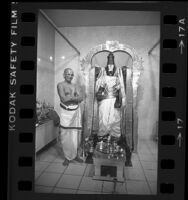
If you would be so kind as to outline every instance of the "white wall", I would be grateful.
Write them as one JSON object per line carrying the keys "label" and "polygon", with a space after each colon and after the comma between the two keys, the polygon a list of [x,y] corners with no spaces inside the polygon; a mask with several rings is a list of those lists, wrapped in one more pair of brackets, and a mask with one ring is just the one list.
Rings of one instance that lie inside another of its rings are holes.
{"label": "white wall", "polygon": [[[55,38],[55,31],[53,27],[43,18],[39,12],[38,23],[38,42],[37,55],[38,59],[37,66],[37,99],[41,100],[42,101],[44,100],[54,106],[54,81],[55,75],[54,58]],[[50,57],[51,55],[53,59],[51,62]]]}
{"label": "white wall", "polygon": [[[139,128],[139,136],[148,138],[152,137],[153,132],[155,132],[153,128],[158,118],[158,103],[159,81],[159,46],[152,52],[155,56],[148,56],[148,52],[155,43],[159,40],[160,36],[160,26],[154,25],[156,26],[147,25],[149,26],[131,26],[99,27],[64,27],[59,29],[77,48],[81,53],[81,57],[83,57],[94,47],[98,45],[106,42],[106,40],[117,40],[121,43],[131,45],[143,59],[144,72],[141,80],[141,85],[143,89],[143,94],[139,104],[138,111],[139,122],[138,126]],[[79,72],[80,68],[78,58],[75,51],[57,34],[55,34],[55,83],[54,87],[55,95],[55,108],[59,114],[59,98],[57,94],[57,83],[63,79],[62,74],[65,67],[70,67],[74,69],[76,76]],[[61,56],[65,56],[65,60],[62,59]],[[76,81],[77,77],[73,80]]]}

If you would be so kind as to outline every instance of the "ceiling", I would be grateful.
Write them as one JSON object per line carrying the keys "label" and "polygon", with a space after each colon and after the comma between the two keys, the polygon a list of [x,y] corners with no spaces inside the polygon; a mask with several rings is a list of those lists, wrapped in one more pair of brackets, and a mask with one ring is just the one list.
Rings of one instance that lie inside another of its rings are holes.
{"label": "ceiling", "polygon": [[108,10],[110,11],[104,10],[66,10],[58,9],[54,10],[50,9],[44,9],[46,10],[42,10],[55,24],[58,27],[67,27],[88,26],[124,26],[145,25],[159,25],[160,23],[160,12],[142,11],[118,11]]}

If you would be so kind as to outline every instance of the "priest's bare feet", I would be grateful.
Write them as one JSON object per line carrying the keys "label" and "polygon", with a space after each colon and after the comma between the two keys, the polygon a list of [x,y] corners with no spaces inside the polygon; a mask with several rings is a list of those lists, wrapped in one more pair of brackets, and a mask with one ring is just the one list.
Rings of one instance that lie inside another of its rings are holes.
{"label": "priest's bare feet", "polygon": [[65,161],[63,163],[64,166],[68,166],[69,164],[69,160],[65,159]]}

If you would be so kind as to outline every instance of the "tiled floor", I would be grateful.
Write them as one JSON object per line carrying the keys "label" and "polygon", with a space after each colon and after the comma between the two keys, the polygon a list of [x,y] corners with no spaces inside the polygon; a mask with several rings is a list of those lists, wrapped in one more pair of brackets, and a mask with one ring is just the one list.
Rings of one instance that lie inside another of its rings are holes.
{"label": "tiled floor", "polygon": [[132,159],[133,167],[124,167],[125,183],[117,183],[115,184],[112,182],[93,180],[92,177],[94,173],[94,166],[91,164],[72,162],[66,167],[62,165],[63,159],[63,154],[60,146],[58,143],[53,145],[43,152],[36,156],[35,169],[35,191],[42,193],[58,193],[81,194],[112,194],[115,190],[115,194],[156,194],[157,188],[157,143],[153,141],[139,140],[138,147],[138,154],[133,153]]}

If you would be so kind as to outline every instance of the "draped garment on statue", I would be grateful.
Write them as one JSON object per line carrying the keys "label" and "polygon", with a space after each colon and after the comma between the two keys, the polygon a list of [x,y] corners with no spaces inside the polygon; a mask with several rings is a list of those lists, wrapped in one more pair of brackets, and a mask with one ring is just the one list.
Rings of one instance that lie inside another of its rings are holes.
{"label": "draped garment on statue", "polygon": [[[116,73],[112,76],[107,76],[106,74],[106,70],[102,67],[96,82],[96,92],[99,92],[98,91],[101,86],[104,87],[107,95],[104,99],[98,102],[99,116],[99,126],[98,135],[101,136],[108,134],[115,137],[120,137],[120,136],[122,132],[122,119],[123,121],[122,114],[126,105],[126,100],[125,89],[122,71],[121,68],[117,68]],[[113,88],[115,87],[120,90],[122,99],[122,104],[121,108],[115,108],[114,106],[116,99],[113,94]]]}
{"label": "draped garment on statue", "polygon": [[60,106],[61,111],[60,118],[61,136],[60,135],[61,141],[61,142],[65,158],[69,159],[67,160],[72,160],[75,158],[76,158],[79,145],[80,141],[81,133],[82,126],[81,128],[81,110],[79,105],[75,105],[67,106],[61,103]]}

